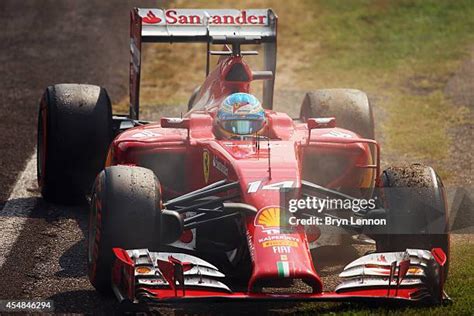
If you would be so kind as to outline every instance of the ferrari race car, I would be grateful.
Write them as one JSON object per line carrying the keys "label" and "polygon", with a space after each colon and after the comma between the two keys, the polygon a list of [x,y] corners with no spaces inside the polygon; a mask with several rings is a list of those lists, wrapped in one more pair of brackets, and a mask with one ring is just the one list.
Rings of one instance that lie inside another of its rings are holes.
{"label": "ferrari race car", "polygon": [[[272,109],[276,68],[277,17],[272,10],[135,9],[131,11],[130,111],[129,115],[112,115],[110,98],[104,88],[81,84],[58,84],[47,88],[40,102],[38,126],[37,166],[39,187],[45,200],[57,203],[90,202],[90,218],[88,234],[88,272],[91,283],[100,292],[113,291],[119,300],[133,303],[152,302],[162,303],[231,300],[343,300],[423,302],[439,304],[447,297],[443,291],[449,258],[445,193],[441,180],[431,167],[416,164],[380,170],[380,149],[374,138],[374,124],[371,106],[365,93],[351,89],[324,89],[305,94],[298,119]],[[139,120],[139,90],[142,43],[171,43],[201,42],[207,45],[206,78],[190,97],[187,114],[179,118],[162,117],[159,123]],[[262,102],[266,122],[263,132],[235,138],[221,138],[215,132],[216,111],[225,98],[234,93],[249,93],[256,80],[263,80]],[[341,283],[332,291],[325,291],[321,277],[317,274],[318,259],[311,255],[325,240],[338,243],[373,242],[377,249],[349,263],[340,274]],[[245,60],[259,52],[242,50],[245,45],[263,48],[263,70],[253,71]],[[214,70],[209,69],[212,55],[220,56]],[[340,238],[342,230],[352,238]],[[211,51],[212,45],[225,48]]]}

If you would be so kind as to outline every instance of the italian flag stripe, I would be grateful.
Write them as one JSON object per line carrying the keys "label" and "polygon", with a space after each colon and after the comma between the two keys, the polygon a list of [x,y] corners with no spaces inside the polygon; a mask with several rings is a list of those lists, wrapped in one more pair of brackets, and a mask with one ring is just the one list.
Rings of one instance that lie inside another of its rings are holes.
{"label": "italian flag stripe", "polygon": [[278,263],[277,261],[278,276],[281,277],[289,277],[290,273],[289,272],[289,263],[285,261],[279,261]]}

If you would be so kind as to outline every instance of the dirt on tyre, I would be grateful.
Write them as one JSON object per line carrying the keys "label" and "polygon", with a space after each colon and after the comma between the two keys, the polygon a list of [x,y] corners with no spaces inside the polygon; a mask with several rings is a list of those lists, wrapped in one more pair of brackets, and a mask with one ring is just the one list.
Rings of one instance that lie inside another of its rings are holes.
{"label": "dirt on tyre", "polygon": [[117,247],[128,249],[146,248],[157,251],[160,244],[161,212],[160,208],[161,202],[160,185],[153,171],[145,168],[132,166],[113,166],[105,169],[98,175],[94,185],[92,196],[89,220],[88,239],[88,273],[90,281],[97,290],[102,293],[110,293],[112,267],[114,258],[112,248]]}
{"label": "dirt on tyre", "polygon": [[[441,180],[432,167],[417,164],[407,166],[397,167],[391,167],[382,172],[381,179],[381,202],[388,211],[388,229],[393,231],[389,234],[381,234],[375,236],[377,251],[383,252],[394,251],[403,251],[409,248],[430,250],[434,248],[442,248],[449,260],[449,242],[447,209],[445,189]],[[448,267],[447,265],[444,276],[446,279]]]}
{"label": "dirt on tyre", "polygon": [[103,169],[108,147],[113,137],[112,133],[112,113],[110,99],[105,89],[94,85],[74,84],[56,84],[46,89],[40,102],[38,121],[37,148],[37,174],[38,182],[43,198],[49,202],[69,204],[73,204],[83,200],[84,194],[89,193],[92,185],[97,174]]}

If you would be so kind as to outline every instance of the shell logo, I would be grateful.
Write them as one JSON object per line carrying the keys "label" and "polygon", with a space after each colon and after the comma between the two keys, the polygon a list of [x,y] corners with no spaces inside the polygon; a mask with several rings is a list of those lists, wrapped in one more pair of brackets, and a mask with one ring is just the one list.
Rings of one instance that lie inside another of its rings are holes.
{"label": "shell logo", "polygon": [[280,227],[280,207],[278,206],[269,206],[271,207],[266,207],[260,210],[257,214],[255,218],[254,223],[255,226],[259,226],[265,229],[268,228],[276,227]]}

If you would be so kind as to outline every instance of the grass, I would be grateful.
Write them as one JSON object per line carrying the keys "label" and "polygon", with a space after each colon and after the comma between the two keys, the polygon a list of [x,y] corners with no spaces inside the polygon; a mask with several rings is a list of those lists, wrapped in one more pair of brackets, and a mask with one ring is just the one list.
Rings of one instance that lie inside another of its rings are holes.
{"label": "grass", "polygon": [[318,40],[320,49],[309,65],[300,65],[297,75],[305,88],[348,86],[358,88],[368,92],[370,96],[375,96],[384,100],[375,104],[382,107],[389,116],[382,124],[382,131],[386,138],[384,150],[388,149],[390,153],[409,153],[412,158],[432,161],[438,169],[443,166],[436,161],[441,161],[449,152],[449,139],[445,131],[464,117],[465,111],[452,107],[443,90],[448,79],[458,67],[461,60],[466,56],[474,38],[474,7],[471,1],[318,1],[307,2],[308,8],[319,13],[317,18],[307,24],[302,38],[306,41]]}

